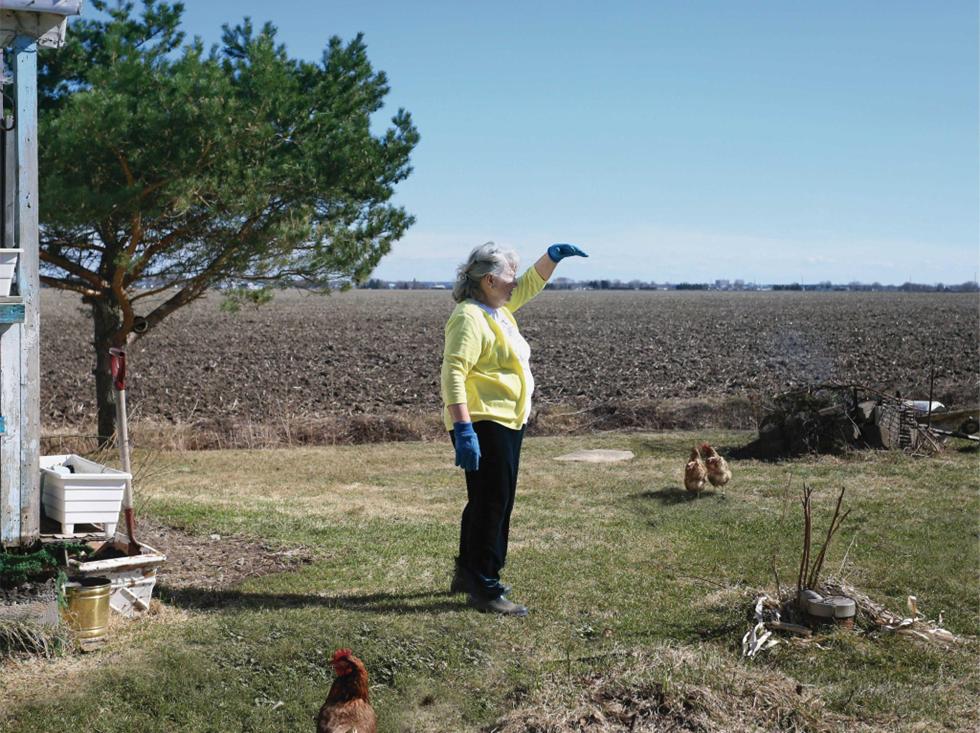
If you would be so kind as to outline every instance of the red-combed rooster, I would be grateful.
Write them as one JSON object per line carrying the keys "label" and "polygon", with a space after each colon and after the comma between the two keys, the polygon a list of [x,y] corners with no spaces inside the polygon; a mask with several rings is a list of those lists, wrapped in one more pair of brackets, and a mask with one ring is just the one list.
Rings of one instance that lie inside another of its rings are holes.
{"label": "red-combed rooster", "polygon": [[702,443],[701,449],[705,455],[704,461],[707,472],[707,477],[711,484],[716,487],[725,487],[731,478],[732,474],[724,458],[717,454],[715,450],[706,443]]}
{"label": "red-combed rooster", "polygon": [[319,713],[317,733],[377,733],[377,719],[374,711],[369,702],[368,675],[363,663],[353,655],[350,649],[341,649],[335,653],[332,662],[337,675],[326,700]]}
{"label": "red-combed rooster", "polygon": [[696,495],[700,493],[706,486],[706,468],[703,462],[696,446],[692,447],[690,459],[686,465],[685,470],[684,484],[686,489]]}

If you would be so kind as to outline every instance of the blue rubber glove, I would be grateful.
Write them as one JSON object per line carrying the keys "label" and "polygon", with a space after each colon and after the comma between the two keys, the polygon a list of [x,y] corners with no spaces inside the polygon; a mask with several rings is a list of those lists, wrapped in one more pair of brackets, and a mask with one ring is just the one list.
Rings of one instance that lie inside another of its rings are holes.
{"label": "blue rubber glove", "polygon": [[453,422],[456,454],[455,465],[461,467],[466,471],[477,471],[481,455],[478,438],[471,422]]}
{"label": "blue rubber glove", "polygon": [[588,255],[578,248],[572,245],[563,243],[561,244],[554,244],[549,247],[547,252],[549,257],[553,262],[557,263],[561,260],[567,257],[574,256],[588,257]]}

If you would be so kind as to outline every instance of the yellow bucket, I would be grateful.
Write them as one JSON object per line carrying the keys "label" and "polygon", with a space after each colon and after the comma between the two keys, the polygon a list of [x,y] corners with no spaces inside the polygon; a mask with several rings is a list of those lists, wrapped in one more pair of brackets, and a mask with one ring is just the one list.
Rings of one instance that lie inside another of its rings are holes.
{"label": "yellow bucket", "polygon": [[67,582],[64,591],[67,608],[62,610],[62,617],[75,632],[76,638],[82,642],[103,638],[107,634],[110,605],[111,581],[103,578],[83,578]]}

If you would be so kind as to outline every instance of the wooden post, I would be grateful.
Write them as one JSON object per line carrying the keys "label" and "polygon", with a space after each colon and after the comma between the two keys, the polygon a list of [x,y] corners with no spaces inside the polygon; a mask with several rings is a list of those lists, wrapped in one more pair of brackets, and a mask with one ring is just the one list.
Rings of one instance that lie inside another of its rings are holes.
{"label": "wooden post", "polygon": [[23,322],[0,327],[0,412],[5,418],[6,432],[0,440],[0,535],[0,544],[8,546],[30,546],[40,537],[40,485],[39,304],[38,176],[37,159],[37,45],[32,38],[17,36],[11,46],[14,80],[16,183],[15,187],[14,226],[15,246],[21,249],[17,283],[25,314]]}
{"label": "wooden post", "polygon": [[[3,431],[0,435],[0,548],[20,546],[21,511],[20,480],[20,323],[3,320],[0,324],[0,415],[4,418]],[[0,173],[3,179],[3,199],[0,204],[3,208],[3,229],[1,245],[5,248],[16,247],[16,174],[17,166],[16,135],[10,124],[5,124],[6,131],[0,132],[3,137],[3,169]]]}
{"label": "wooden post", "polygon": [[22,250],[18,282],[25,309],[25,320],[22,325],[21,352],[21,544],[26,546],[34,543],[40,536],[40,414],[39,349],[40,308],[37,129],[37,44],[33,39],[18,37],[14,43],[15,102],[17,109],[17,156],[19,164],[18,177],[17,227],[18,245]]}
{"label": "wooden post", "polygon": [[932,422],[932,413],[933,411],[932,407],[934,396],[935,361],[934,360],[931,365],[930,378],[929,401],[928,411],[927,426],[931,430]]}

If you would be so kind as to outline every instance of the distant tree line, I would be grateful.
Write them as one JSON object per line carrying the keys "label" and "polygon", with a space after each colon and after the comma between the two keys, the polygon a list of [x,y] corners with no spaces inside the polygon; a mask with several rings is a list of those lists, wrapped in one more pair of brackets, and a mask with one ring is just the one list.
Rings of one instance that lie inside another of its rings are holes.
{"label": "distant tree line", "polygon": [[[970,281],[955,285],[907,283],[899,285],[884,285],[878,282],[864,283],[854,281],[844,284],[835,284],[827,281],[811,284],[790,283],[786,284],[757,284],[736,280],[730,283],[723,281],[712,283],[661,283],[632,280],[625,283],[617,279],[577,281],[559,277],[546,284],[547,290],[648,290],[753,291],[763,290],[782,291],[846,291],[869,292],[955,292],[978,293],[980,289],[977,282]],[[450,290],[453,283],[411,280],[387,280],[371,277],[358,284],[350,280],[338,280],[331,284],[335,288],[343,290],[353,287],[370,290]],[[260,291],[270,287],[258,283],[231,279],[218,283],[215,287],[220,290]],[[303,279],[282,279],[275,286],[280,289],[293,288],[316,290],[319,284]],[[169,285],[166,277],[143,278],[137,283],[138,288],[158,289]]]}
{"label": "distant tree line", "polygon": [[980,292],[980,287],[976,281],[970,281],[955,285],[935,284],[923,284],[907,282],[901,285],[884,285],[878,282],[864,283],[854,281],[844,284],[836,284],[829,281],[814,283],[765,284],[747,283],[742,280],[719,280],[712,283],[692,283],[688,282],[674,283],[666,282],[662,283],[633,280],[626,282],[616,279],[574,281],[567,278],[557,278],[546,285],[546,289],[555,290],[647,290],[752,291],[762,290],[785,291],[852,291],[875,292]]}
{"label": "distant tree line", "polygon": [[370,278],[357,287],[361,289],[378,290],[396,289],[402,290],[446,289],[446,285],[439,283],[424,283],[414,279],[411,281],[390,281],[374,278]]}
{"label": "distant tree line", "polygon": [[[923,284],[907,282],[900,285],[884,285],[878,282],[864,283],[854,281],[844,284],[836,284],[826,281],[810,284],[793,283],[785,284],[766,284],[746,283],[741,280],[706,283],[661,283],[632,280],[625,283],[617,279],[607,279],[580,281],[559,277],[546,284],[547,290],[647,290],[752,291],[764,290],[781,291],[840,291],[873,292],[958,292],[975,293],[980,292],[977,281],[970,281],[954,285],[938,284]],[[353,287],[370,290],[450,290],[453,283],[412,280],[387,280],[371,277],[358,284],[350,280],[339,280],[333,283],[333,287],[343,290]],[[231,279],[217,284],[216,289],[223,290],[261,291],[269,287],[257,283]],[[293,287],[316,291],[318,284],[304,279],[282,279],[275,286],[281,289]],[[167,279],[162,277],[143,278],[137,286],[141,288],[159,289],[168,285]]]}

